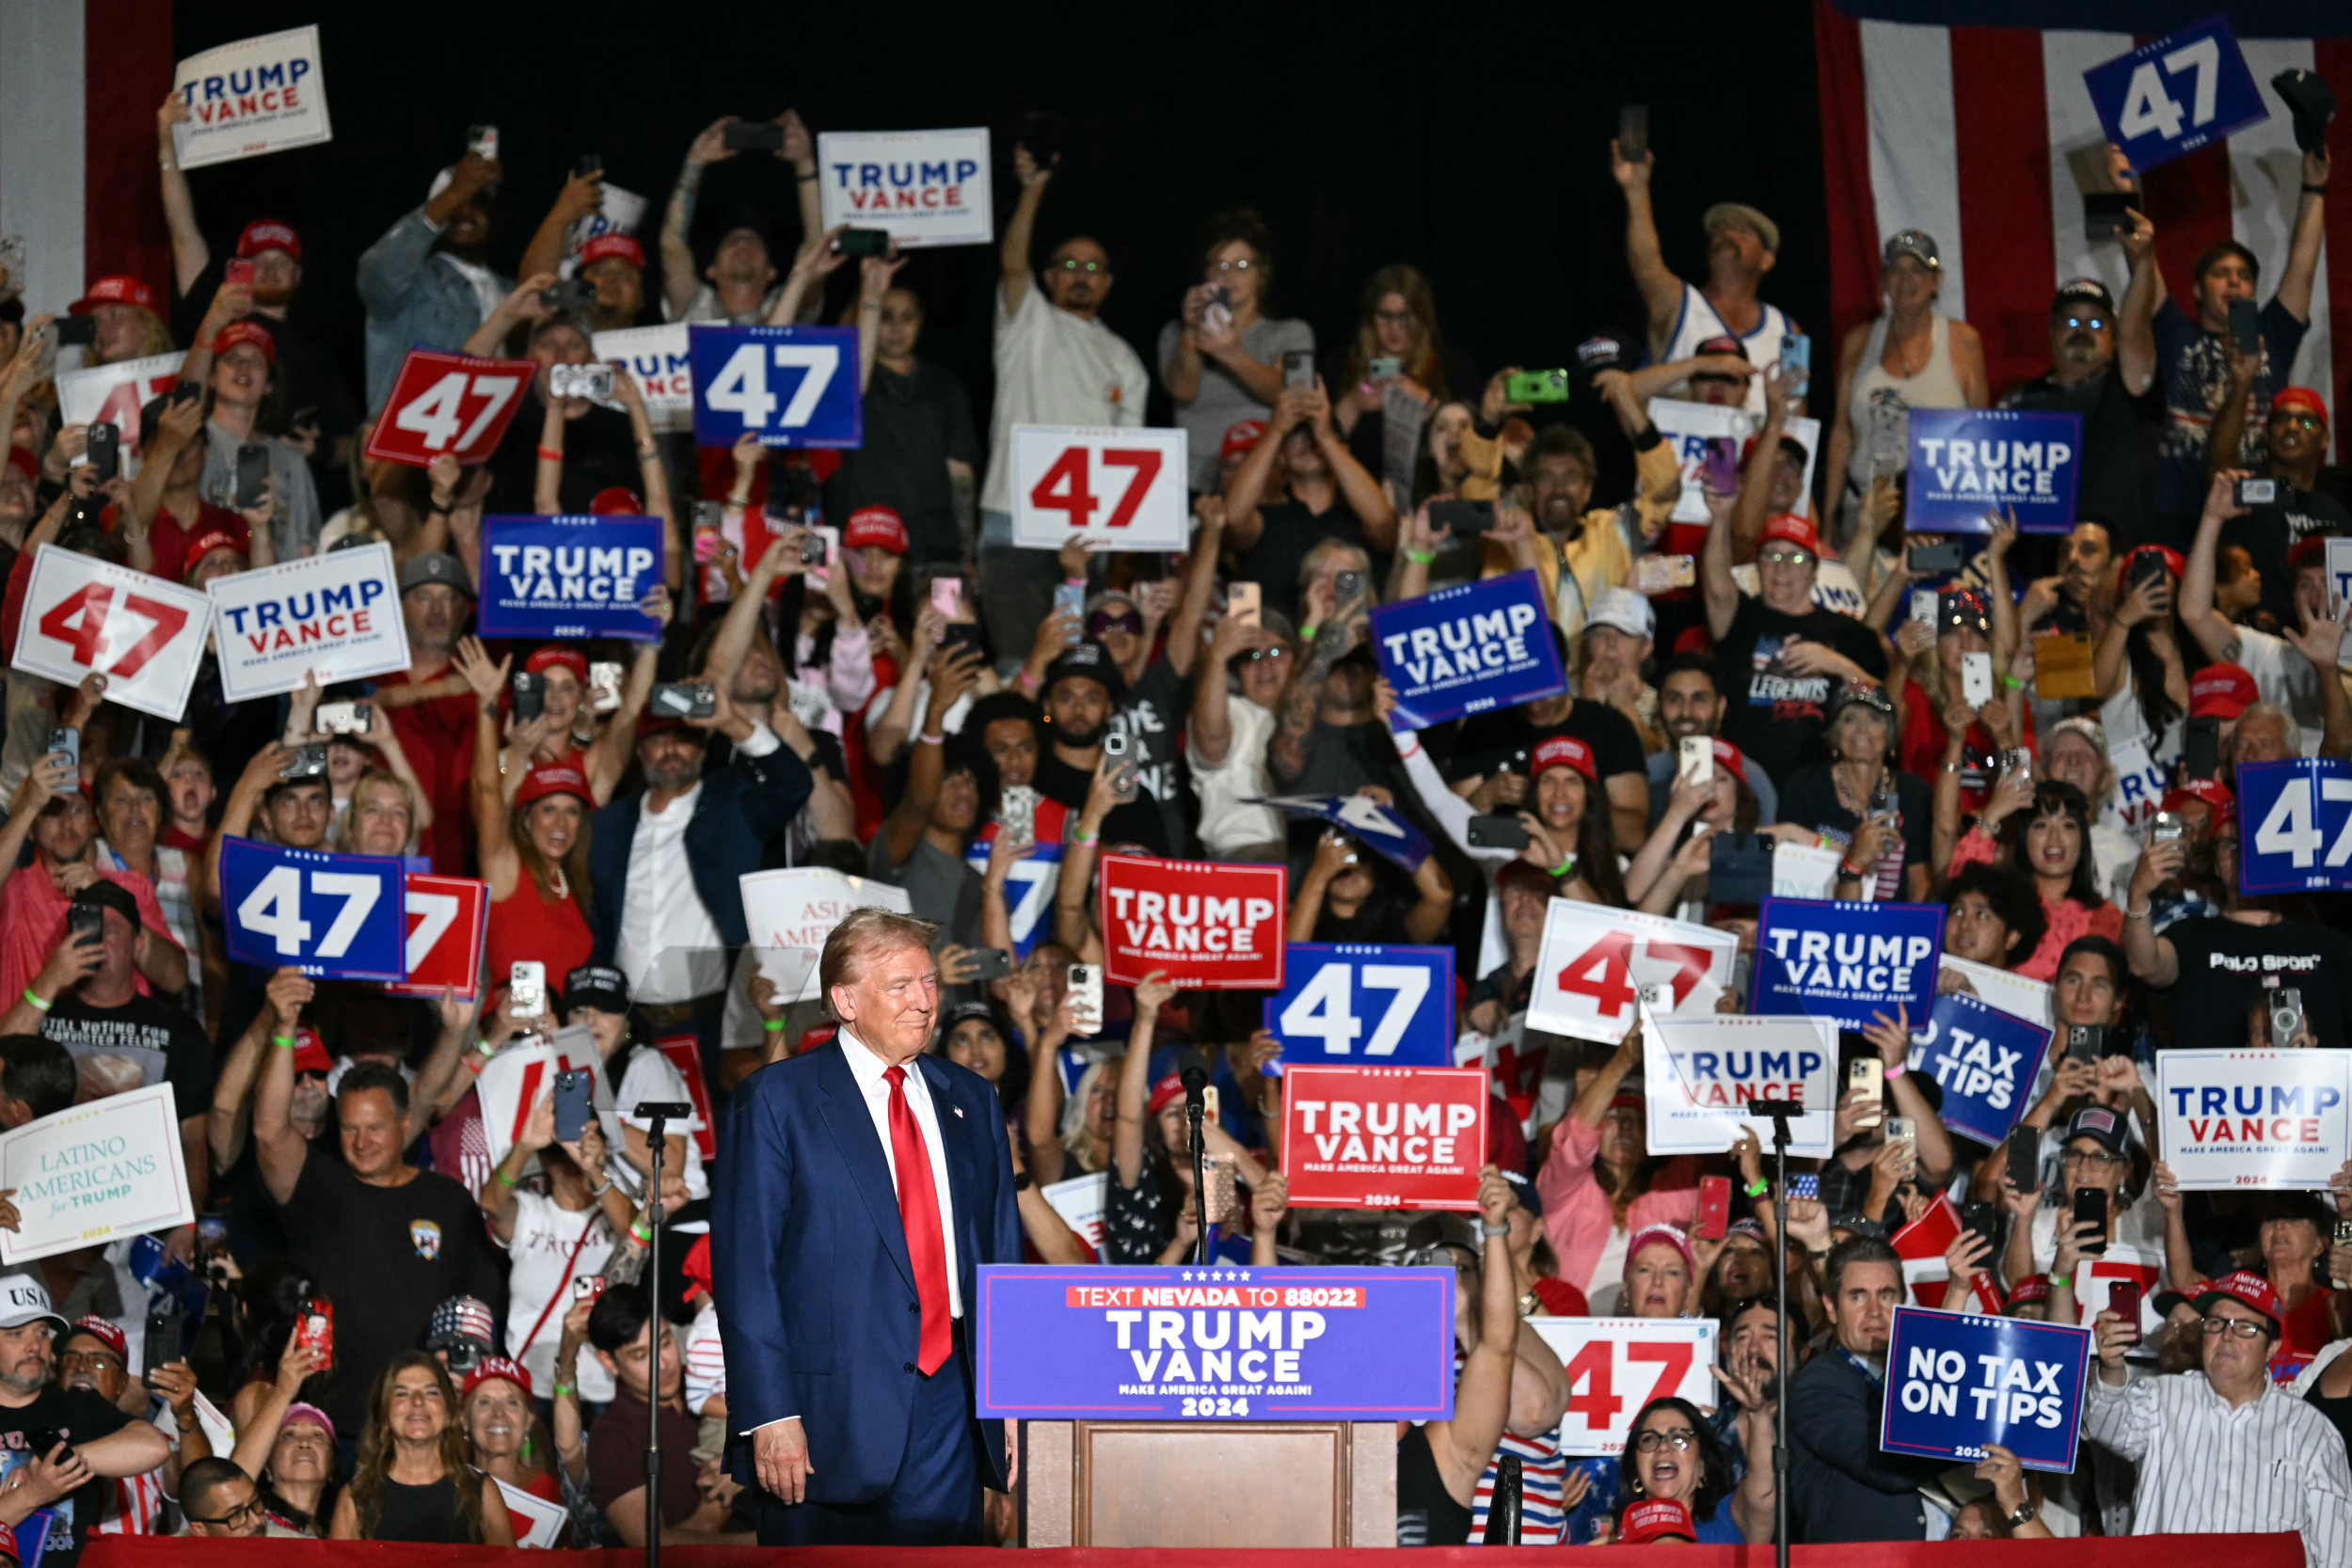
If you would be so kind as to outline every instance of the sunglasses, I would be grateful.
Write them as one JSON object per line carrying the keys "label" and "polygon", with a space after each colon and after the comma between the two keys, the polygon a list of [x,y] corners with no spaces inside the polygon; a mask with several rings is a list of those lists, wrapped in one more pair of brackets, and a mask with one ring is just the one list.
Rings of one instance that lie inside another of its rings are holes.
{"label": "sunglasses", "polygon": [[1760,564],[1779,566],[1797,566],[1810,563],[1813,558],[1804,551],[1793,549],[1768,550],[1758,551],[1757,559]]}
{"label": "sunglasses", "polygon": [[1287,645],[1279,645],[1252,650],[1240,656],[1240,662],[1252,663],[1266,659],[1280,659],[1289,657],[1291,651]]}
{"label": "sunglasses", "polygon": [[2061,318],[2061,324],[2070,328],[2092,331],[2099,331],[2108,325],[2104,318],[2094,314],[2086,316],[2069,315]]}
{"label": "sunglasses", "polygon": [[1131,610],[1117,614],[1099,612],[1087,619],[1085,628],[1089,635],[1098,637],[1113,630],[1138,636],[1142,629],[1142,618],[1138,612]]}
{"label": "sunglasses", "polygon": [[1090,275],[1108,272],[1107,263],[1092,261],[1082,261],[1070,257],[1047,263],[1051,268],[1068,273],[1083,273]]}

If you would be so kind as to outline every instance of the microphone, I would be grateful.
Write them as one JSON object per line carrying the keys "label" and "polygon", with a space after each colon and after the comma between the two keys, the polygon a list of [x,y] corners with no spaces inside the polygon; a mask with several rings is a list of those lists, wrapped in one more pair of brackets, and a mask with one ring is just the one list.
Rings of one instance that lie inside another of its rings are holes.
{"label": "microphone", "polygon": [[693,1108],[690,1103],[640,1101],[631,1113],[636,1117],[647,1119],[688,1119],[693,1116]]}
{"label": "microphone", "polygon": [[1197,1065],[1184,1068],[1180,1076],[1184,1092],[1188,1113],[1197,1120],[1205,1114],[1204,1091],[1208,1084],[1208,1073]]}
{"label": "microphone", "polygon": [[1806,1114],[1801,1101],[1773,1099],[1750,1101],[1747,1107],[1749,1114],[1769,1118],[1793,1118]]}

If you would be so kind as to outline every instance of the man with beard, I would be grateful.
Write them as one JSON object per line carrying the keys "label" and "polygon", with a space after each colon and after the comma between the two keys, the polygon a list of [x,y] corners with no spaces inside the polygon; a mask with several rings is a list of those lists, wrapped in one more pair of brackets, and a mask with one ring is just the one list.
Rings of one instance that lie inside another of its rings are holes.
{"label": "man with beard", "polygon": [[1599,463],[1590,441],[1571,424],[1553,424],[1538,432],[1520,458],[1536,526],[1556,540],[1580,594],[1575,616],[1561,621],[1571,632],[1605,590],[1624,586],[1631,577],[1633,561],[1660,536],[1680,493],[1680,470],[1675,449],[1650,420],[1632,376],[1613,369],[1596,375],[1593,386],[1614,413],[1633,450],[1637,494],[1613,509],[1591,506]]}
{"label": "man with beard", "polygon": [[379,412],[411,346],[459,349],[514,288],[514,280],[493,271],[486,262],[492,225],[490,206],[502,172],[497,160],[469,150],[457,164],[437,175],[424,204],[405,215],[359,259],[357,290],[366,309],[365,334],[367,406]]}
{"label": "man with beard", "polygon": [[[728,958],[749,940],[739,878],[761,867],[763,846],[797,816],[814,787],[808,770],[768,725],[739,713],[724,687],[711,686],[715,711],[708,719],[649,719],[639,726],[635,751],[646,787],[600,809],[591,821],[592,962],[618,967],[628,976],[639,1016],[657,1032],[690,1025],[699,1039],[706,1081],[716,1085]],[[706,738],[712,731],[725,736],[735,748],[730,764],[706,776]]]}
{"label": "man with beard", "polygon": [[[72,1568],[92,1527],[104,1513],[113,1479],[143,1476],[166,1463],[170,1446],[155,1426],[127,1417],[105,1398],[88,1388],[52,1386],[56,1358],[53,1339],[70,1327],[52,1308],[48,1291],[31,1274],[18,1273],[0,1277],[0,1463],[8,1479],[0,1483],[0,1525],[11,1530],[38,1509],[51,1509],[57,1516],[41,1559],[44,1564]],[[35,1452],[30,1439],[35,1433],[50,1440],[44,1451]]]}
{"label": "man with beard", "polygon": [[[1735,1265],[1720,1261],[1714,1275],[1726,1304],[1723,1312],[1717,1376],[1726,1397],[1708,1418],[1728,1454],[1745,1457],[1752,1450],[1746,1438],[1756,1422],[1772,1426],[1785,1384],[1780,1372],[1778,1336],[1781,1317],[1762,1228],[1753,1221],[1741,1221],[1731,1227],[1724,1259],[1731,1259],[1730,1242],[1745,1234],[1747,1255]],[[1804,1366],[1810,1330],[1801,1307],[1791,1309],[1788,1345],[1793,1365]]]}
{"label": "man with beard", "polygon": [[[2296,547],[2317,536],[2352,533],[2352,510],[2315,487],[2328,444],[2328,420],[2325,399],[2310,388],[2289,387],[2278,391],[2265,423],[2270,477],[2276,484],[2275,499],[2228,521],[2220,536],[2222,544],[2246,549],[2261,585],[2260,605],[2288,632],[2297,627]],[[2212,449],[2228,452],[2238,449],[2260,365],[2259,356],[2230,356],[2233,395],[2215,422]]]}
{"label": "man with beard", "polygon": [[2146,531],[2154,499],[2154,445],[2162,419],[2162,400],[2155,392],[2155,353],[2150,325],[2156,284],[2152,229],[2144,215],[2134,213],[2135,231],[2121,238],[2133,268],[2121,312],[2107,288],[2094,277],[2077,277],[2059,286],[2048,320],[2051,371],[2010,390],[1998,401],[1997,407],[2030,412],[2073,412],[2082,417],[2083,444],[2079,461],[2077,515],[2111,519],[2126,542],[2137,542]]}
{"label": "man with beard", "polygon": [[[1629,161],[1613,139],[1611,144],[1612,171],[1628,202],[1626,255],[1647,310],[1652,359],[1668,363],[1712,350],[1700,347],[1704,341],[1727,335],[1740,344],[1752,364],[1776,364],[1783,337],[1801,330],[1782,310],[1758,299],[1760,283],[1775,264],[1779,240],[1777,225],[1756,208],[1736,202],[1716,202],[1702,216],[1708,243],[1708,279],[1702,287],[1689,284],[1668,270],[1659,240],[1651,199],[1652,153]],[[1759,416],[1764,410],[1762,378],[1756,378],[1745,388],[1744,406]]]}
{"label": "man with beard", "polygon": [[[764,321],[780,294],[765,215],[743,208],[731,214],[698,284],[691,236],[702,183],[710,164],[733,158],[739,150],[726,147],[726,130],[736,119],[729,116],[708,125],[691,144],[665,214],[659,243],[663,267],[663,314],[665,320],[751,325]],[[800,218],[804,234],[821,231],[814,141],[796,111],[787,109],[776,119],[785,134],[774,157],[794,166]]]}
{"label": "man with beard", "polygon": [[[849,767],[841,739],[828,731],[808,729],[794,714],[785,693],[782,659],[767,628],[763,611],[794,547],[787,540],[771,542],[724,616],[700,639],[689,662],[703,679],[723,687],[739,714],[755,723],[768,725],[810,771],[813,788],[803,814],[795,819],[796,844],[854,838],[856,807],[848,783]],[[788,863],[776,857],[780,846],[771,846],[771,862],[779,865]]]}
{"label": "man with beard", "polygon": [[439,875],[465,875],[473,836],[469,800],[475,699],[467,678],[453,665],[453,654],[472,610],[476,594],[462,562],[453,554],[435,552],[412,557],[400,571],[401,607],[412,662],[405,679],[379,686],[373,699],[386,714],[433,807],[434,821],[419,845]]}
{"label": "man with beard", "polygon": [[[1678,768],[1681,739],[1693,736],[1718,736],[1727,705],[1719,689],[1716,666],[1709,654],[1694,651],[1677,656],[1660,679],[1657,690],[1657,716],[1664,734],[1662,749],[1648,757],[1646,773],[1649,794],[1648,826],[1654,828],[1663,816]],[[1748,760],[1744,780],[1758,800],[1758,822],[1771,823],[1779,820],[1777,789],[1759,765]]]}
{"label": "man with beard", "polygon": [[[1048,746],[1038,761],[1033,783],[1039,794],[1073,811],[1083,808],[1102,759],[1102,743],[1127,691],[1114,658],[1102,642],[1089,638],[1072,646],[1049,666],[1041,688]],[[1104,817],[1102,837],[1106,845],[1136,844],[1161,857],[1174,853],[1159,802],[1138,787],[1135,796],[1113,808]]]}

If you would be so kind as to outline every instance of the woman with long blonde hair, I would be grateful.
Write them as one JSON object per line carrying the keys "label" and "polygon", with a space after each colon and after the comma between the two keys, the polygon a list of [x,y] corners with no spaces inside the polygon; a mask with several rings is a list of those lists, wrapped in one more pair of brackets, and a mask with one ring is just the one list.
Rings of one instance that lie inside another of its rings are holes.
{"label": "woman with long blonde hair", "polygon": [[516,1545],[515,1530],[500,1493],[469,1465],[455,1391],[442,1364],[430,1353],[411,1350],[391,1357],[373,1386],[353,1481],[336,1505],[328,1539]]}

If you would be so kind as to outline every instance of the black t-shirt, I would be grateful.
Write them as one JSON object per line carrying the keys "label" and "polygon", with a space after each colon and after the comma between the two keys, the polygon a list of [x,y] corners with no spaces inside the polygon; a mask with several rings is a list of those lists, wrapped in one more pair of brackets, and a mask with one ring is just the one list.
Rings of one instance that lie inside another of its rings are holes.
{"label": "black t-shirt", "polygon": [[[0,1477],[30,1464],[35,1458],[25,1433],[54,1430],[75,1446],[110,1435],[127,1426],[132,1419],[92,1390],[45,1386],[28,1405],[0,1408]],[[40,1557],[43,1568],[72,1568],[87,1540],[90,1526],[100,1520],[115,1481],[97,1477],[69,1497],[50,1505],[59,1517]]]}
{"label": "black t-shirt", "polygon": [[1646,755],[1630,720],[1609,705],[1578,697],[1562,721],[1549,725],[1537,725],[1522,705],[1476,716],[1464,722],[1454,752],[1453,775],[1457,778],[1486,777],[1506,765],[1514,771],[1525,774],[1534,750],[1549,737],[1565,735],[1581,740],[1592,751],[1597,774],[1604,783],[1615,775],[1631,774],[1643,778],[1646,789]]}
{"label": "black t-shirt", "polygon": [[1263,605],[1299,623],[1300,570],[1307,554],[1327,538],[1367,549],[1359,519],[1337,493],[1329,509],[1317,515],[1294,499],[1261,505],[1262,531],[1259,539],[1242,558],[1236,578],[1261,584]]}
{"label": "black t-shirt", "polygon": [[389,1359],[401,1351],[421,1347],[436,1305],[452,1296],[468,1293],[501,1308],[504,1271],[490,1249],[474,1198],[457,1180],[424,1170],[402,1186],[379,1187],[364,1183],[342,1163],[314,1152],[306,1160],[291,1202],[278,1208],[294,1259],[334,1307],[334,1378],[325,1406],[339,1431],[358,1431],[365,1423],[370,1384]]}
{"label": "black t-shirt", "polygon": [[[1139,845],[1160,856],[1172,856],[1174,852],[1168,841],[1165,817],[1155,799],[1140,789],[1136,800],[1113,807],[1103,821],[1102,843],[1106,849],[1115,845]],[[1094,775],[1063,762],[1047,747],[1040,756],[1032,781],[1039,793],[1070,808],[1073,814],[1083,809]]]}
{"label": "black t-shirt", "polygon": [[2083,460],[2077,482],[2076,515],[2107,523],[2118,553],[2144,538],[2155,500],[2156,448],[2164,419],[2163,400],[2154,381],[2138,398],[2130,395],[2112,364],[2063,388],[2049,373],[2026,383],[2000,398],[1998,407],[2031,412],[2072,412],[2083,419]]}
{"label": "black t-shirt", "polygon": [[138,1087],[168,1081],[173,1087],[178,1114],[183,1118],[207,1114],[211,1101],[213,1069],[211,1046],[200,1027],[184,1009],[151,996],[134,996],[126,1005],[110,1008],[92,1006],[74,990],[59,997],[41,1023],[40,1035],[64,1046],[78,1062],[89,1058],[112,1058],[136,1065],[142,1072]]}
{"label": "black t-shirt", "polygon": [[[277,353],[277,375],[285,390],[285,408],[290,424],[294,416],[313,410],[323,442],[313,468],[324,465],[327,444],[353,432],[363,413],[341,370],[334,352],[332,325],[316,321],[307,301],[297,298],[281,320],[257,311],[250,320],[270,334]],[[180,341],[191,342],[223,281],[230,251],[217,251],[189,291],[174,302],[171,320]]]}
{"label": "black t-shirt", "polygon": [[1198,811],[1180,741],[1191,702],[1191,680],[1178,675],[1166,657],[1155,657],[1128,692],[1110,721],[1111,730],[1130,736],[1137,762],[1138,800],[1156,801],[1169,852],[1183,859],[1192,854],[1193,835],[1187,824],[1187,808]]}
{"label": "black t-shirt", "polygon": [[961,562],[963,552],[946,463],[956,459],[977,469],[981,462],[968,395],[955,376],[943,368],[918,359],[913,376],[900,375],[877,363],[864,401],[864,446],[841,452],[841,463],[825,487],[826,516],[844,520],[857,508],[877,503],[899,514],[909,534],[908,565]]}
{"label": "black t-shirt", "polygon": [[1751,767],[1761,765],[1777,786],[1822,754],[1820,742],[1838,679],[1828,673],[1800,676],[1785,669],[1778,655],[1792,637],[1826,645],[1874,676],[1884,677],[1886,666],[1879,638],[1858,620],[1816,607],[1801,617],[1771,610],[1758,597],[1743,595],[1725,635],[1717,641],[1718,688],[1728,699],[1721,735],[1739,747]]}
{"label": "black t-shirt", "polygon": [[2246,548],[2260,578],[2262,592],[2260,608],[2271,613],[2284,628],[2300,626],[2293,602],[2294,578],[2288,567],[2288,554],[2296,544],[2313,534],[2352,534],[2352,513],[2341,502],[2322,493],[2298,489],[2280,479],[2278,503],[2258,508],[2224,523],[2220,540],[2222,546],[2236,546]]}
{"label": "black t-shirt", "polygon": [[[592,404],[583,416],[565,424],[564,438],[564,457],[559,493],[559,509],[564,515],[587,515],[597,493],[615,485],[642,495],[643,479],[629,418],[620,411]],[[486,465],[493,478],[485,511],[490,515],[535,512],[537,449],[545,433],[545,404],[533,393],[524,399]]]}
{"label": "black t-shirt", "polygon": [[[2239,1049],[2250,1040],[2248,1019],[2266,1002],[2272,990],[2297,989],[2309,1026],[2320,1047],[2333,1049],[2352,1044],[2352,1000],[2344,988],[2344,976],[2352,975],[2352,938],[2329,927],[2292,919],[2260,926],[2213,915],[2177,922],[2163,932],[2175,949],[2179,977],[2170,991],[2175,1045]],[[2267,1024],[2261,1038],[2267,1048]]]}
{"label": "black t-shirt", "polygon": [[[1779,819],[1848,843],[1862,824],[1858,815],[1849,810],[1839,801],[1831,764],[1823,762],[1804,768],[1781,789]],[[1915,775],[1898,770],[1894,775],[1899,825],[1902,845],[1902,870],[1930,864],[1932,799],[1929,784]]]}

